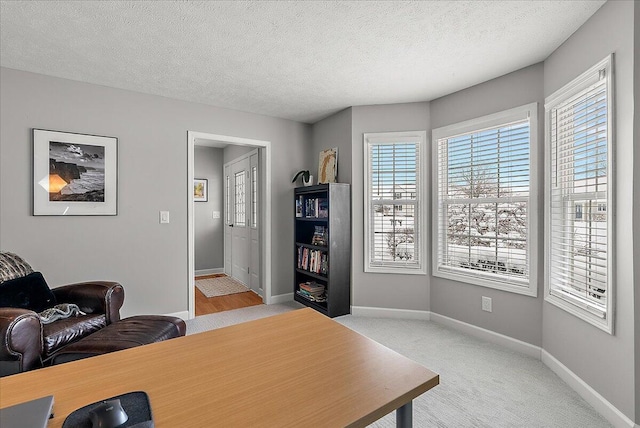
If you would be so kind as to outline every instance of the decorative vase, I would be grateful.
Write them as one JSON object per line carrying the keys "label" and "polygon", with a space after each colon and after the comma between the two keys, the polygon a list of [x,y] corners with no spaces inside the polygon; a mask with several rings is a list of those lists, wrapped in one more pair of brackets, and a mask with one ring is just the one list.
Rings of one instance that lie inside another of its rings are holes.
{"label": "decorative vase", "polygon": [[303,176],[303,185],[306,186],[312,186],[313,184],[314,179],[313,175],[309,175],[309,179],[305,181]]}

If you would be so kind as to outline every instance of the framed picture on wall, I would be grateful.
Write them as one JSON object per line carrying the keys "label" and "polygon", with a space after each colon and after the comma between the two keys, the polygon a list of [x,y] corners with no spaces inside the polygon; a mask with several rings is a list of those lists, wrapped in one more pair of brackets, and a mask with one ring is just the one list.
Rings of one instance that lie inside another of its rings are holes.
{"label": "framed picture on wall", "polygon": [[336,182],[337,174],[337,148],[332,148],[320,152],[319,156],[318,179],[318,184],[327,183],[332,183]]}
{"label": "framed picture on wall", "polygon": [[208,179],[194,179],[194,202],[208,202]]}
{"label": "framed picture on wall", "polygon": [[117,138],[38,129],[33,129],[34,164],[33,169],[34,176],[33,185],[33,215],[117,215]]}

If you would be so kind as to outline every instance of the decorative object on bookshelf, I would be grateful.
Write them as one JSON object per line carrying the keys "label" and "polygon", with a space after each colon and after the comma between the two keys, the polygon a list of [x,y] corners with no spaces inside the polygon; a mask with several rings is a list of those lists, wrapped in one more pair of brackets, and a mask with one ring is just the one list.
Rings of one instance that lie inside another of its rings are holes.
{"label": "decorative object on bookshelf", "polygon": [[309,170],[301,170],[296,174],[292,180],[292,183],[295,183],[298,178],[298,177],[302,176],[302,181],[304,186],[312,186],[313,184],[313,175],[311,175]]}
{"label": "decorative object on bookshelf", "polygon": [[328,183],[307,187],[299,187],[294,190],[295,213],[295,226],[294,235],[296,252],[294,282],[294,299],[299,302],[315,309],[328,316],[333,317],[350,313],[350,272],[351,240],[350,225],[351,221],[350,206],[350,185],[341,183]]}
{"label": "decorative object on bookshelf", "polygon": [[329,183],[335,183],[337,175],[337,148],[332,148],[320,152],[319,156],[318,179],[318,184]]}
{"label": "decorative object on bookshelf", "polygon": [[315,229],[314,234],[312,238],[312,245],[325,246],[327,245],[327,240],[328,236],[327,229],[325,226],[315,226]]}

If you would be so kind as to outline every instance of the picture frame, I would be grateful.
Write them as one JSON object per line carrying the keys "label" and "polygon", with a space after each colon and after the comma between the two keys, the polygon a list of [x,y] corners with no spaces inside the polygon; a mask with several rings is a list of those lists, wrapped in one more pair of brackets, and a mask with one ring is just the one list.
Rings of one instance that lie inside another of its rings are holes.
{"label": "picture frame", "polygon": [[337,178],[337,159],[338,147],[321,151],[319,155],[318,180],[318,184],[329,183],[335,183]]}
{"label": "picture frame", "polygon": [[208,202],[208,179],[194,179],[194,195],[193,193],[194,202]]}
{"label": "picture frame", "polygon": [[39,129],[33,128],[33,215],[85,215],[112,216],[117,215],[117,158],[118,138],[112,137]]}

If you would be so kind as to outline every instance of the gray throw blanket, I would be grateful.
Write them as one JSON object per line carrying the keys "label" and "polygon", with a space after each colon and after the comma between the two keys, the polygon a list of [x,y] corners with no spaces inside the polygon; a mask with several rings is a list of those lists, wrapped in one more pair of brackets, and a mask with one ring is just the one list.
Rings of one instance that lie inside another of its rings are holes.
{"label": "gray throw blanket", "polygon": [[63,303],[50,308],[43,311],[38,314],[43,324],[49,324],[53,322],[61,319],[65,319],[73,316],[86,315],[76,304]]}

